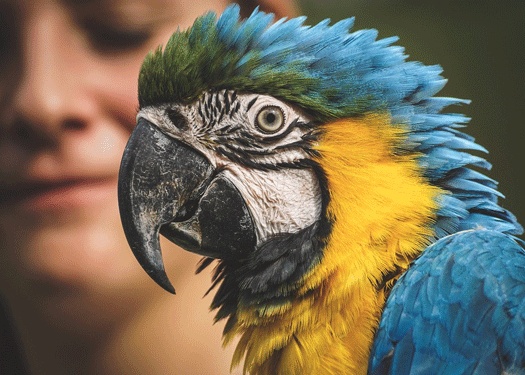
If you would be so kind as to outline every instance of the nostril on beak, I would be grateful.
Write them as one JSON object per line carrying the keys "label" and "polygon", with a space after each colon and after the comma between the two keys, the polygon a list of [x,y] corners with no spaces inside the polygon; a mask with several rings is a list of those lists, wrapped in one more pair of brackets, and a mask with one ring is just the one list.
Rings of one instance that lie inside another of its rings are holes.
{"label": "nostril on beak", "polygon": [[175,109],[167,109],[166,113],[168,117],[173,124],[175,126],[180,130],[185,130],[188,126],[186,118],[178,111]]}

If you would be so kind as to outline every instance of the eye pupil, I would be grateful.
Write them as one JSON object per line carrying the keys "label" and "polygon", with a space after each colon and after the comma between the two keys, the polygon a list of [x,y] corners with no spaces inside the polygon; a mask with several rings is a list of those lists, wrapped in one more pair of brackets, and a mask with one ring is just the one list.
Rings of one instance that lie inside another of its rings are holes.
{"label": "eye pupil", "polygon": [[276,118],[276,115],[275,114],[270,112],[266,116],[266,121],[267,123],[271,123],[275,122]]}
{"label": "eye pupil", "polygon": [[260,110],[256,118],[256,125],[263,131],[267,133],[274,133],[280,130],[284,124],[285,120],[283,112],[281,108],[277,106],[269,106]]}

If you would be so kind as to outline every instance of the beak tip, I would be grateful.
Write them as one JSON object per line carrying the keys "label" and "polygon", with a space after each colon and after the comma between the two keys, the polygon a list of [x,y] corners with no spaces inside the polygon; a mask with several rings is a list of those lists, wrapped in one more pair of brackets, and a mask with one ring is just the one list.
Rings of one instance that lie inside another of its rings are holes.
{"label": "beak tip", "polygon": [[172,294],[176,294],[175,290],[168,277],[165,271],[163,270],[157,270],[153,273],[148,272],[149,276],[160,286],[167,291]]}
{"label": "beak tip", "polygon": [[172,284],[168,281],[168,283],[163,285],[161,285],[166,291],[174,295],[176,294],[175,290]]}
{"label": "beak tip", "polygon": [[175,290],[173,286],[169,280],[166,280],[166,282],[162,284],[158,284],[162,287],[168,292],[175,295],[176,294]]}

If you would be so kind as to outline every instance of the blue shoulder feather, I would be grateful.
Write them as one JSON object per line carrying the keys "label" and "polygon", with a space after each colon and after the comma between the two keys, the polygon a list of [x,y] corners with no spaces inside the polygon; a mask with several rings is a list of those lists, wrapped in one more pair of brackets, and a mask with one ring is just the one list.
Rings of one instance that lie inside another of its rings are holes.
{"label": "blue shoulder feather", "polygon": [[369,374],[377,375],[381,374],[402,375],[414,374],[423,375],[455,374],[468,375],[525,374],[525,252],[511,236],[496,231],[480,229],[461,232],[442,238],[425,250],[422,255],[400,279],[393,289],[384,310],[371,353],[369,365]]}

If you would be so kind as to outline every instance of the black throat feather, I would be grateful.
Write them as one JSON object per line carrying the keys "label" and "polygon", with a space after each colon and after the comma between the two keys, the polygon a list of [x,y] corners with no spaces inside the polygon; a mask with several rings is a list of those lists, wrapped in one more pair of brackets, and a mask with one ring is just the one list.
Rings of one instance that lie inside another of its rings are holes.
{"label": "black throat feather", "polygon": [[[218,260],[213,277],[213,283],[208,292],[218,287],[214,298],[211,307],[218,310],[214,320],[229,319],[223,331],[228,332],[236,322],[236,314],[239,308],[256,305],[261,306],[276,306],[295,298],[303,277],[313,267],[320,262],[332,227],[332,221],[327,214],[327,210],[330,197],[325,173],[317,162],[308,159],[303,161],[303,167],[310,167],[315,173],[320,185],[322,208],[320,218],[311,225],[295,233],[283,233],[270,238],[253,250],[247,258],[236,260]],[[197,274],[210,265],[216,259],[210,258],[203,258],[197,270]]]}

